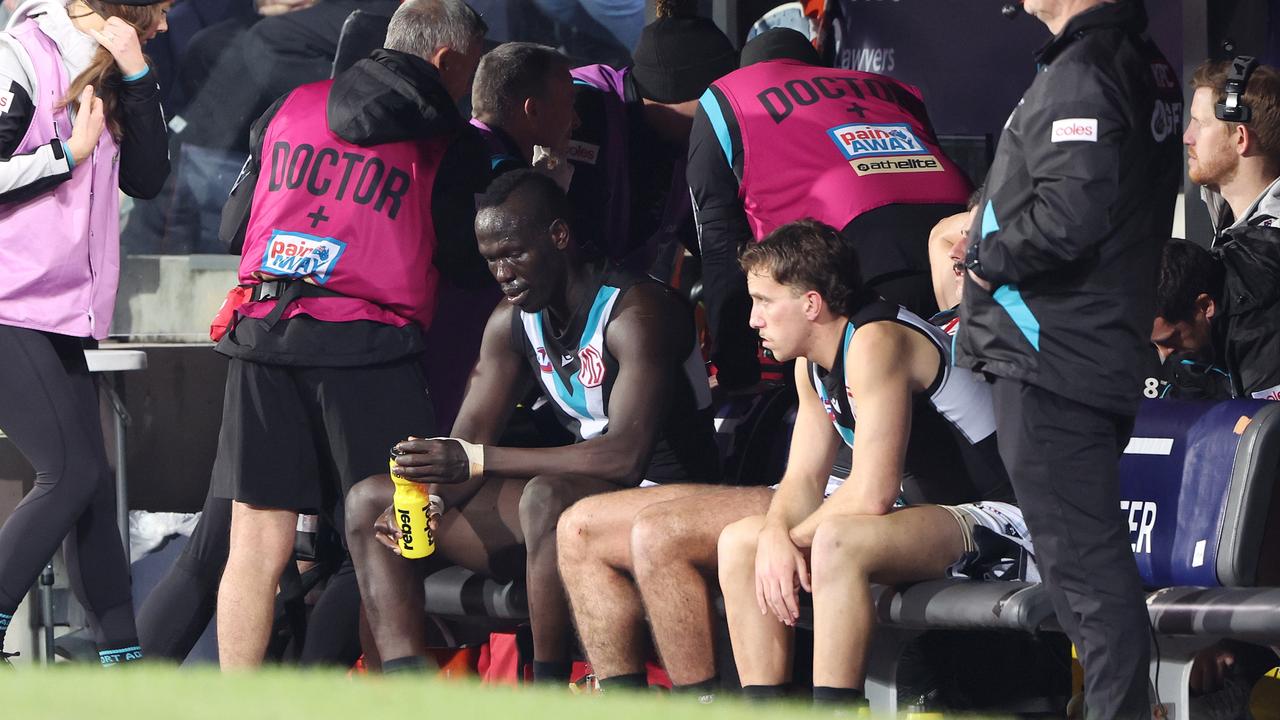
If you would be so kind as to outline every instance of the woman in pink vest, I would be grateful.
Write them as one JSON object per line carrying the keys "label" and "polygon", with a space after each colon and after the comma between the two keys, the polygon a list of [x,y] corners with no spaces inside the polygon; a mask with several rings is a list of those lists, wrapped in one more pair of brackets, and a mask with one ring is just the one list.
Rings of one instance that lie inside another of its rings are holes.
{"label": "woman in pink vest", "polygon": [[[140,658],[131,604],[129,568],[115,524],[114,490],[104,448],[95,386],[87,370],[83,350],[105,337],[113,314],[119,271],[119,189],[136,197],[155,197],[169,172],[165,126],[157,83],[140,46],[167,27],[165,17],[171,3],[148,0],[28,0],[17,9],[0,37],[0,427],[37,470],[35,486],[0,528],[0,648],[15,609],[65,536],[72,589],[90,614],[104,666]],[[0,665],[8,662],[0,649]]]}

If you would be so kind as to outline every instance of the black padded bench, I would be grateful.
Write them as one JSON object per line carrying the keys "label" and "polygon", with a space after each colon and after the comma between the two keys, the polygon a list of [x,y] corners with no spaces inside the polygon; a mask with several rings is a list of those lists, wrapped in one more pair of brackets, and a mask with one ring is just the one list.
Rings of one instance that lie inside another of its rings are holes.
{"label": "black padded bench", "polygon": [[897,673],[901,656],[910,641],[926,630],[981,630],[1026,632],[1033,633],[1045,628],[1052,618],[1053,610],[1047,595],[1039,584],[1016,581],[933,580],[902,587],[873,586],[873,600],[878,624],[867,661],[865,693],[874,714],[890,716],[898,709]]}
{"label": "black padded bench", "polygon": [[[1145,582],[1155,589],[1146,600],[1158,646],[1151,665],[1159,697],[1171,719],[1189,720],[1189,673],[1195,654],[1225,638],[1274,646],[1280,642],[1280,525],[1280,493],[1273,492],[1280,473],[1280,403],[1245,400],[1199,403],[1154,400],[1145,402],[1121,466],[1123,512],[1130,525],[1136,559]],[[1022,583],[932,581],[894,590],[877,589],[876,604],[880,628],[868,662],[867,695],[875,713],[896,710],[896,663],[905,640],[924,629],[967,629],[1060,631],[1043,588]]]}
{"label": "black padded bench", "polygon": [[510,621],[513,625],[526,621],[528,617],[526,590],[523,581],[500,582],[477,574],[457,566],[447,566],[428,575],[424,580],[425,606],[431,614],[449,619],[481,617],[501,621]]}
{"label": "black padded bench", "polygon": [[[1144,403],[1130,446],[1121,465],[1122,491],[1140,570],[1152,591],[1147,601],[1159,651],[1152,664],[1158,692],[1170,719],[1189,720],[1188,682],[1193,655],[1224,637],[1264,645],[1280,645],[1280,538],[1280,493],[1272,492],[1280,472],[1280,403],[1245,400],[1205,403],[1152,400]],[[874,713],[897,711],[897,664],[908,641],[926,630],[982,630],[1031,633],[1060,630],[1043,587],[1031,583],[936,580],[896,588],[877,586],[872,591],[879,625],[868,657],[866,693]],[[523,583],[498,583],[457,568],[445,568],[427,578],[427,605],[434,614],[458,617],[482,616],[516,624],[528,618]],[[811,616],[800,621],[811,626]]]}

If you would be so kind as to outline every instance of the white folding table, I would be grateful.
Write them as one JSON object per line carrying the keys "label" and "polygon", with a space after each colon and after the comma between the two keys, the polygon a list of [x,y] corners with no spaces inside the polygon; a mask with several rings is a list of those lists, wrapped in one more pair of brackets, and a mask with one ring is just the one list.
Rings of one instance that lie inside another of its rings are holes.
{"label": "white folding table", "polygon": [[115,432],[117,520],[125,556],[129,558],[128,482],[126,464],[126,428],[131,420],[118,391],[119,373],[143,370],[147,368],[147,355],[143,350],[99,349],[84,351],[90,373],[103,373],[105,382],[98,383],[104,389],[111,404]]}

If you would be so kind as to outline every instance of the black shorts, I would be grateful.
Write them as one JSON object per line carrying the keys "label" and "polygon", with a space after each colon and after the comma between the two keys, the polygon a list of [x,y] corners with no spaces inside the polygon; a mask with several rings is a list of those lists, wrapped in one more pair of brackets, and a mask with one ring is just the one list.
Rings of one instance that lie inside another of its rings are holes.
{"label": "black shorts", "polygon": [[259,507],[318,512],[328,510],[363,478],[386,471],[391,446],[409,436],[428,437],[435,435],[434,415],[420,359],[413,356],[393,362],[363,367],[301,367],[264,364],[232,358],[229,363],[212,493]]}

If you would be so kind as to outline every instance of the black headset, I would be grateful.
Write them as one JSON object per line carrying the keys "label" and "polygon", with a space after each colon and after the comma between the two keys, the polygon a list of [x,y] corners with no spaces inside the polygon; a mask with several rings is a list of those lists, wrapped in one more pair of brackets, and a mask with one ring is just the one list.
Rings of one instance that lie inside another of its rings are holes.
{"label": "black headset", "polygon": [[1248,123],[1252,118],[1252,111],[1250,107],[1242,102],[1250,76],[1258,64],[1254,56],[1237,56],[1231,61],[1231,65],[1224,88],[1225,96],[1224,101],[1215,105],[1215,115],[1219,120],[1242,123]]}

